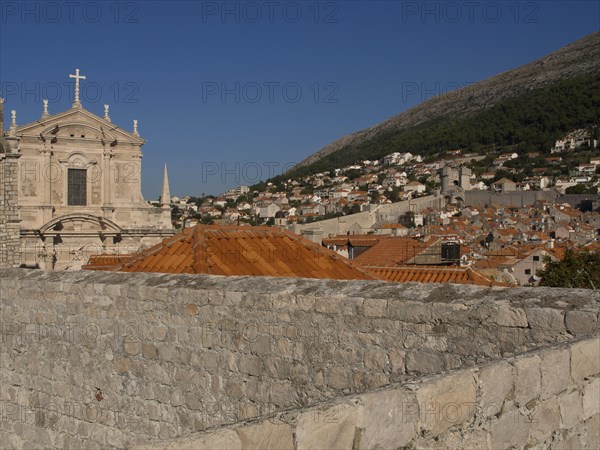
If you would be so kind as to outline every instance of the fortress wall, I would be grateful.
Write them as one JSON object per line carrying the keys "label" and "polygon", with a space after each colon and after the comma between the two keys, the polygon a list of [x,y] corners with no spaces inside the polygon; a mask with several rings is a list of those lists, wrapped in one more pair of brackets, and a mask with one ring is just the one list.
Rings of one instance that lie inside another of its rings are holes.
{"label": "fortress wall", "polygon": [[539,200],[544,200],[553,203],[560,196],[555,190],[539,191],[520,191],[500,193],[485,191],[474,190],[464,191],[464,204],[471,207],[483,208],[487,206],[499,206],[519,208],[530,206]]}
{"label": "fortress wall", "polygon": [[403,448],[462,448],[483,450],[539,448],[600,449],[600,339],[594,338],[569,343],[470,368],[436,376],[424,377],[414,382],[397,385],[355,396],[351,396],[311,408],[297,409],[232,426],[222,427],[174,440],[136,446],[134,450],[194,450],[270,448],[289,449],[340,448],[344,449]]}
{"label": "fortress wall", "polygon": [[0,440],[9,447],[122,448],[149,441],[159,442],[214,427],[293,408],[302,408],[455,369],[475,367],[492,360],[597,335],[600,294],[596,291],[537,288],[498,289],[458,285],[398,284],[375,281],[351,281],[86,272],[52,272],[0,269],[1,290],[0,347]]}
{"label": "fortress wall", "polygon": [[362,228],[362,233],[368,232],[375,224],[392,223],[398,223],[398,218],[405,213],[411,211],[418,213],[427,208],[441,208],[445,203],[444,197],[432,195],[389,204],[375,205],[370,205],[370,210],[345,216],[320,221],[306,224],[297,224],[292,227],[292,231],[298,234],[311,230],[318,230],[318,238],[311,239],[311,235],[305,235],[308,239],[317,240],[321,244],[321,239],[332,235],[345,234],[349,231],[351,235],[356,227]]}
{"label": "fortress wall", "polygon": [[406,201],[399,202],[381,205],[377,210],[377,223],[398,223],[398,217],[410,211],[417,213],[419,213],[428,208],[441,209],[445,204],[445,200],[443,196],[425,196]]}

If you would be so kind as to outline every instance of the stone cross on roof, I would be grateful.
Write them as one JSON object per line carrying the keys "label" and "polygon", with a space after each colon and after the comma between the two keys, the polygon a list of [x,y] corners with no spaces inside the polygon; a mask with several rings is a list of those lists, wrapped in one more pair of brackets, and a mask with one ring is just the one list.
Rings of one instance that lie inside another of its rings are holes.
{"label": "stone cross on roof", "polygon": [[73,107],[74,108],[82,107],[79,99],[80,88],[79,87],[79,80],[85,80],[86,78],[87,77],[83,76],[80,75],[80,71],[77,67],[75,76],[71,74],[70,73],[69,78],[75,79],[75,93]]}

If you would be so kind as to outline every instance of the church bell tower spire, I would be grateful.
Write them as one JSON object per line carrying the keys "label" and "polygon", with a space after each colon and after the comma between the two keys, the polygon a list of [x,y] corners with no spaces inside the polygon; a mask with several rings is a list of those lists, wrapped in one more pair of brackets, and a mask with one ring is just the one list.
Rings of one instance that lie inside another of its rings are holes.
{"label": "church bell tower spire", "polygon": [[169,207],[171,201],[169,183],[168,179],[167,166],[165,162],[162,188],[160,200],[160,206],[165,207]]}

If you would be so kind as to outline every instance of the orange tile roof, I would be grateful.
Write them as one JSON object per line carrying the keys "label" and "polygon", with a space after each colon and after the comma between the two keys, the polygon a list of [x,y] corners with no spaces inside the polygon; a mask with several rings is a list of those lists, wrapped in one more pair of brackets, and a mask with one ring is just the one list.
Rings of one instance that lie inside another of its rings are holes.
{"label": "orange tile roof", "polygon": [[323,245],[330,245],[345,246],[349,244],[355,247],[371,247],[377,244],[380,240],[387,239],[391,236],[386,235],[362,234],[356,235],[340,235],[322,239]]}
{"label": "orange tile roof", "polygon": [[362,266],[395,266],[403,263],[413,258],[424,251],[428,247],[433,244],[434,239],[427,243],[415,239],[407,238],[391,238],[380,241],[374,246],[365,251],[355,258],[353,261]]}
{"label": "orange tile roof", "polygon": [[[106,269],[127,272],[195,273],[196,274],[231,275],[347,279],[375,279],[375,277],[336,253],[291,232],[272,227],[249,227],[196,225],[183,231],[140,253],[132,256],[126,262],[120,261],[119,266]],[[95,269],[98,265],[91,262],[85,269]]]}
{"label": "orange tile roof", "polygon": [[382,280],[404,283],[409,282],[432,283],[442,283],[469,284],[485,286],[500,285],[505,285],[502,283],[496,283],[475,271],[470,268],[430,267],[404,266],[400,267],[368,267],[367,270],[376,277]]}
{"label": "orange tile roof", "polygon": [[132,257],[132,254],[103,254],[99,255],[95,255],[91,256],[87,264],[82,267],[85,270],[99,270],[112,271],[120,267],[121,265]]}
{"label": "orange tile roof", "polygon": [[399,223],[387,223],[379,226],[376,228],[385,229],[404,229],[408,228]]}
{"label": "orange tile roof", "polygon": [[499,228],[495,231],[499,232],[497,233],[504,236],[511,236],[519,233],[519,230],[516,229],[511,227],[512,228]]}

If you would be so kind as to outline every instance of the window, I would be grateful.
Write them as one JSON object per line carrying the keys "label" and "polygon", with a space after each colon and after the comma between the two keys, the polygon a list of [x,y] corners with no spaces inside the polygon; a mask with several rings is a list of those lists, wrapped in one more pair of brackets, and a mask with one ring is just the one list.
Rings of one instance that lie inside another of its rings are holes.
{"label": "window", "polygon": [[525,271],[524,271],[526,275],[530,275],[531,273],[531,269],[525,269]]}
{"label": "window", "polygon": [[87,194],[87,169],[68,169],[68,206],[86,206]]}
{"label": "window", "polygon": [[538,256],[533,256],[533,261],[540,261],[540,257]]}

